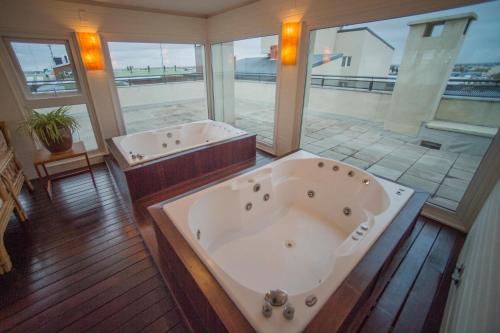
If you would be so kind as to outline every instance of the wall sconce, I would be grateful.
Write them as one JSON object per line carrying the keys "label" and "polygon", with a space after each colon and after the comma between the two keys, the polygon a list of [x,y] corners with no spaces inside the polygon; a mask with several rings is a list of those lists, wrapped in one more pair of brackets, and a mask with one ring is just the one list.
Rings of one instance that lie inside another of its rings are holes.
{"label": "wall sconce", "polygon": [[104,61],[101,49],[100,39],[97,33],[90,33],[78,32],[76,33],[80,48],[81,56],[84,65],[87,70],[104,70]]}
{"label": "wall sconce", "polygon": [[297,49],[298,43],[299,29],[300,23],[296,22],[291,22],[287,23],[283,23],[282,28],[282,38],[281,45],[282,43],[281,54],[281,63],[285,65],[295,65],[297,60]]}

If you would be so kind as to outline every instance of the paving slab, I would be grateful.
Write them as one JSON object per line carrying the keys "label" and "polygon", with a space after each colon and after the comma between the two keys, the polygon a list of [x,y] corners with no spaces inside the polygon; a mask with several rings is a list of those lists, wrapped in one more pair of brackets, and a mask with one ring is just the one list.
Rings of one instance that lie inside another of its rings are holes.
{"label": "paving slab", "polygon": [[350,148],[344,144],[342,144],[333,148],[334,151],[345,155],[352,155],[358,152],[358,150]]}
{"label": "paving slab", "polygon": [[319,153],[319,155],[323,157],[340,161],[342,161],[348,157],[349,156],[330,150],[326,150]]}
{"label": "paving slab", "polygon": [[455,168],[463,170],[470,172],[475,172],[481,161],[482,157],[468,154],[461,153],[455,162],[454,167]]}
{"label": "paving slab", "polygon": [[302,146],[302,150],[303,149],[314,154],[317,154],[327,149],[321,146],[317,146],[317,145],[310,143],[312,144],[306,144]]}
{"label": "paving slab", "polygon": [[461,191],[465,191],[467,188],[470,182],[462,179],[446,176],[448,177],[445,177],[442,184],[445,185],[455,188]]}
{"label": "paving slab", "polygon": [[452,167],[448,173],[448,176],[464,180],[468,182],[470,182],[474,174],[475,173],[467,171],[460,169],[458,169],[454,167]]}
{"label": "paving slab", "polygon": [[353,165],[362,169],[367,169],[371,164],[369,162],[352,157],[349,157],[345,159],[344,158],[343,162]]}
{"label": "paving slab", "polygon": [[404,172],[410,168],[416,160],[409,159],[401,157],[397,155],[389,154],[376,163],[376,165],[379,165],[387,168]]}
{"label": "paving slab", "polygon": [[377,164],[373,165],[369,168],[366,170],[378,176],[388,179],[392,181],[396,181],[403,173],[404,172],[384,167]]}
{"label": "paving slab", "polygon": [[439,185],[439,184],[416,176],[405,173],[397,180],[397,182],[407,186],[427,192],[432,195],[438,189]]}
{"label": "paving slab", "polygon": [[445,185],[440,185],[436,193],[437,196],[445,198],[451,200],[459,202],[463,196],[465,192],[466,188],[460,189],[453,187]]}
{"label": "paving slab", "polygon": [[405,174],[412,175],[419,178],[431,181],[435,183],[440,184],[446,176],[446,172],[441,173],[433,170],[425,165],[419,165],[415,164],[415,165],[408,169]]}
{"label": "paving slab", "polygon": [[431,198],[428,201],[438,206],[446,208],[450,210],[455,211],[456,210],[458,206],[458,202],[452,200],[437,196],[435,196]]}
{"label": "paving slab", "polygon": [[372,164],[376,162],[386,155],[386,153],[381,152],[377,150],[374,150],[370,148],[366,148],[354,154],[354,157],[368,162]]}

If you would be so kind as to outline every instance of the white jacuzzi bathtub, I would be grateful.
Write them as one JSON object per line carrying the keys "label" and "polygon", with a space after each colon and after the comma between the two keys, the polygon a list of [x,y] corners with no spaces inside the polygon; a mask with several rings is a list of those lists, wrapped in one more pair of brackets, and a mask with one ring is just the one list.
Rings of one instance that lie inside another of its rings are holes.
{"label": "white jacuzzi bathtub", "polygon": [[[414,190],[378,178],[360,169],[337,161],[321,158],[302,150],[258,169],[167,204],[162,207],[164,211],[257,332],[301,332],[394,218],[411,196]],[[288,321],[282,314],[284,307],[272,307],[272,317],[266,318],[262,313],[266,291],[281,289],[288,293],[288,304],[292,304],[295,310],[294,318]],[[306,298],[314,295],[318,300],[312,307],[305,304]]]}
{"label": "white jacuzzi bathtub", "polygon": [[112,138],[114,142],[130,166],[138,164],[193,148],[221,141],[246,134],[246,132],[225,123],[208,120],[204,120],[165,128],[126,135]]}

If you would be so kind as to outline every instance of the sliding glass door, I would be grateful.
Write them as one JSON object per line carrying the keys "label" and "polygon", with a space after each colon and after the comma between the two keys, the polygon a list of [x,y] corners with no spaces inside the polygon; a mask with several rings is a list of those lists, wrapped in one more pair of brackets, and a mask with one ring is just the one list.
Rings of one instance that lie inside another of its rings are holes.
{"label": "sliding glass door", "polygon": [[301,132],[300,147],[311,152],[351,164],[384,178],[430,193],[429,203],[455,212],[487,152],[493,154],[499,153],[488,150],[500,124],[500,40],[499,1],[402,18],[311,31],[306,89]]}
{"label": "sliding glass door", "polygon": [[126,132],[131,133],[185,123],[207,119],[208,117],[205,74],[204,49],[203,45],[194,44],[139,43],[133,42],[109,42],[108,46],[112,64],[114,77]]}
{"label": "sliding glass door", "polygon": [[226,122],[249,132],[257,134],[257,140],[260,144],[270,147],[274,144],[275,111],[276,107],[276,89],[278,42],[278,35],[261,37],[211,45],[214,106],[215,119]]}

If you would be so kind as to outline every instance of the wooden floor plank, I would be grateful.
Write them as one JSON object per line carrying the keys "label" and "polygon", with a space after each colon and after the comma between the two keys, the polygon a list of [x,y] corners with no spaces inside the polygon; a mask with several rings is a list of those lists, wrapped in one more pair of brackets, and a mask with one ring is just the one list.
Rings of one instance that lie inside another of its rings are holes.
{"label": "wooden floor plank", "polygon": [[[33,293],[42,291],[45,288],[55,290],[59,287],[60,289],[68,286],[72,280],[74,284],[89,275],[101,269],[107,264],[114,263],[117,259],[125,257],[138,252],[144,249],[141,238],[137,236],[110,248],[109,251],[102,251],[95,255],[70,265],[42,278],[36,280],[32,277],[29,281],[23,281],[23,288],[11,289],[11,293],[6,293],[2,300],[2,304],[8,304],[9,299],[18,299]],[[55,267],[55,265],[49,267]]]}
{"label": "wooden floor plank", "polygon": [[[129,333],[139,332],[153,322],[162,317],[175,307],[174,303],[171,298],[164,298],[159,301],[130,319],[124,323],[118,328],[114,331],[118,332]],[[179,320],[176,317],[175,324]],[[172,312],[175,314],[175,311]]]}
{"label": "wooden floor plank", "polygon": [[151,324],[143,329],[142,332],[154,333],[163,332],[181,333],[185,333],[189,332],[188,330],[182,322],[179,322],[179,314],[175,309],[170,311],[164,316],[162,316],[156,320]]}
{"label": "wooden floor plank", "polygon": [[[170,297],[164,289],[160,287],[155,289],[154,289],[145,295],[140,298],[129,304],[118,312],[109,317],[104,321],[94,326],[90,330],[96,333],[102,332],[103,333],[109,332],[119,327],[125,323],[131,318],[149,308],[159,301],[168,297]],[[173,302],[170,298],[168,301]]]}
{"label": "wooden floor plank", "polygon": [[433,222],[427,222],[415,241],[395,274],[379,299],[373,311],[361,329],[362,332],[389,332],[393,322],[396,318],[405,300],[409,290],[410,290],[440,230],[440,226]]}
{"label": "wooden floor plank", "polygon": [[[90,327],[106,318],[101,315],[110,305],[114,306],[118,311],[122,307],[116,307],[116,302],[115,300],[137,290],[145,292],[149,291],[162,285],[161,280],[155,268],[151,267],[131,276],[121,283],[119,283],[111,288],[79,305],[70,309],[66,309],[59,314],[56,319],[46,323],[39,328],[43,331],[52,332],[61,330],[81,320],[77,325],[81,325],[86,319]],[[72,332],[79,331],[74,328],[71,328]]]}
{"label": "wooden floor plank", "polygon": [[393,332],[407,333],[416,332],[421,332],[433,301],[435,293],[439,285],[442,280],[445,269],[453,250],[454,245],[457,240],[458,232],[448,229],[442,229],[439,234],[413,286],[401,311],[401,313],[394,327]]}

